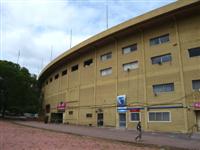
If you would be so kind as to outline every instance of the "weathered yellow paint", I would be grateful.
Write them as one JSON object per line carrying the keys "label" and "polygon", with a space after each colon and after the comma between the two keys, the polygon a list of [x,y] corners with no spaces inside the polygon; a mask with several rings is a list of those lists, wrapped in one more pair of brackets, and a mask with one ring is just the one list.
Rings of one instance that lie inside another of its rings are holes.
{"label": "weathered yellow paint", "polygon": [[[62,101],[67,103],[67,107],[63,116],[63,122],[66,123],[97,126],[97,113],[103,113],[104,126],[119,127],[119,115],[117,111],[116,97],[119,95],[127,95],[127,108],[136,107],[142,107],[141,112],[141,120],[143,129],[147,131],[182,132],[191,132],[196,121],[195,112],[191,106],[193,102],[200,101],[200,92],[194,92],[192,88],[192,80],[200,79],[200,56],[196,57],[190,58],[187,49],[200,46],[200,2],[197,0],[181,0],[125,22],[92,37],[67,51],[51,62],[42,72],[39,78],[43,85],[42,90],[44,94],[44,105],[51,104],[51,112],[57,112],[56,106]],[[152,111],[166,111],[171,113],[171,122],[148,122],[148,112]],[[152,85],[173,82],[175,86],[175,91],[171,92],[162,93],[155,95],[152,89]],[[151,65],[151,57],[162,55],[170,52],[172,56],[172,61],[161,64]],[[149,39],[169,33],[170,41],[159,45],[150,46]],[[134,61],[139,61],[139,68],[129,71],[124,71],[122,64]],[[125,54],[122,53],[122,48],[137,43],[137,50],[131,53]],[[137,122],[130,122],[130,112],[126,111],[126,128],[135,128]],[[100,73],[101,69],[109,68],[112,67],[112,74],[107,76],[102,77]],[[150,106],[178,106],[184,106],[181,108],[149,109]],[[101,61],[100,56],[112,51],[112,58],[106,61]],[[91,58],[93,59],[93,64],[84,68],[83,62]],[[71,72],[71,67],[77,64],[80,66],[77,71]],[[62,71],[67,69],[67,75],[62,76]],[[91,113],[92,117],[87,118],[86,113]],[[56,74],[60,74],[58,79],[54,78]],[[73,111],[73,114],[69,114],[69,111]],[[52,82],[49,81],[52,77]]]}

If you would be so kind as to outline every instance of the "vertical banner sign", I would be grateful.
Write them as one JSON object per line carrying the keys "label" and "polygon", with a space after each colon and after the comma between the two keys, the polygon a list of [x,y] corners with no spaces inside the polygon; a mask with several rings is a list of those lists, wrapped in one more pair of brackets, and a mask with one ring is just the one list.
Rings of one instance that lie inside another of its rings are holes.
{"label": "vertical banner sign", "polygon": [[126,106],[126,95],[120,95],[118,96],[117,97],[117,105],[118,107],[122,107]]}

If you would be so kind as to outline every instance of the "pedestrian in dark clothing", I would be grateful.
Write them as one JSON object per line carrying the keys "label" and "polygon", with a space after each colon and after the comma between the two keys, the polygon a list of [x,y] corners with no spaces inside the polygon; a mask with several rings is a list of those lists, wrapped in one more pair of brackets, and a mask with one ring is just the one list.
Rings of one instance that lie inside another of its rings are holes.
{"label": "pedestrian in dark clothing", "polygon": [[136,128],[137,128],[138,134],[138,135],[135,139],[136,143],[139,139],[140,141],[142,137],[142,131],[141,122],[139,121]]}

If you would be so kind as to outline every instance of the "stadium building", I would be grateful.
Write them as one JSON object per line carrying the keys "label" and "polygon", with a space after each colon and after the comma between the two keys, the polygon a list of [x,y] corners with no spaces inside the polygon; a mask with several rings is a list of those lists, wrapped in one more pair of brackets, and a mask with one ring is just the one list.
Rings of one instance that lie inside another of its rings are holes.
{"label": "stadium building", "polygon": [[49,122],[58,122],[94,126],[98,126],[134,129],[138,121],[140,120],[145,131],[178,132],[185,133],[196,132],[200,131],[200,0],[180,0],[127,21],[111,28],[90,38],[75,46],[58,57],[45,67],[39,77],[42,87],[45,113],[49,116]]}

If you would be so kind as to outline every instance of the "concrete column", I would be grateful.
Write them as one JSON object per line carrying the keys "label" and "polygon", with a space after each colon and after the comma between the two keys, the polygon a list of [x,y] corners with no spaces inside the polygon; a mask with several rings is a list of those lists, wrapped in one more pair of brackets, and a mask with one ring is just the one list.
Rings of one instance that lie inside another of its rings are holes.
{"label": "concrete column", "polygon": [[143,66],[142,65],[143,69],[143,84],[144,90],[143,88],[144,96],[143,94],[144,98],[143,96],[144,105],[143,106],[145,107],[144,114],[144,121],[145,119],[144,126],[144,130],[148,130],[148,117],[147,113],[148,113],[147,107],[148,105],[147,94],[147,90],[146,75],[146,67],[145,56],[146,58],[145,53],[145,43],[144,36],[144,32],[141,28],[140,32],[141,30],[141,45],[142,49],[141,49],[143,56],[143,64],[142,62]]}
{"label": "concrete column", "polygon": [[183,65],[182,61],[181,50],[181,45],[179,33],[178,28],[176,17],[174,16],[173,20],[174,19],[175,30],[177,45],[179,53],[178,54],[179,62],[178,60],[180,68],[180,69],[179,73],[180,71],[180,77],[181,89],[181,93],[182,101],[184,109],[183,112],[184,110],[184,114],[185,128],[185,132],[188,132],[188,120],[187,107],[186,96],[185,92],[184,79]]}

